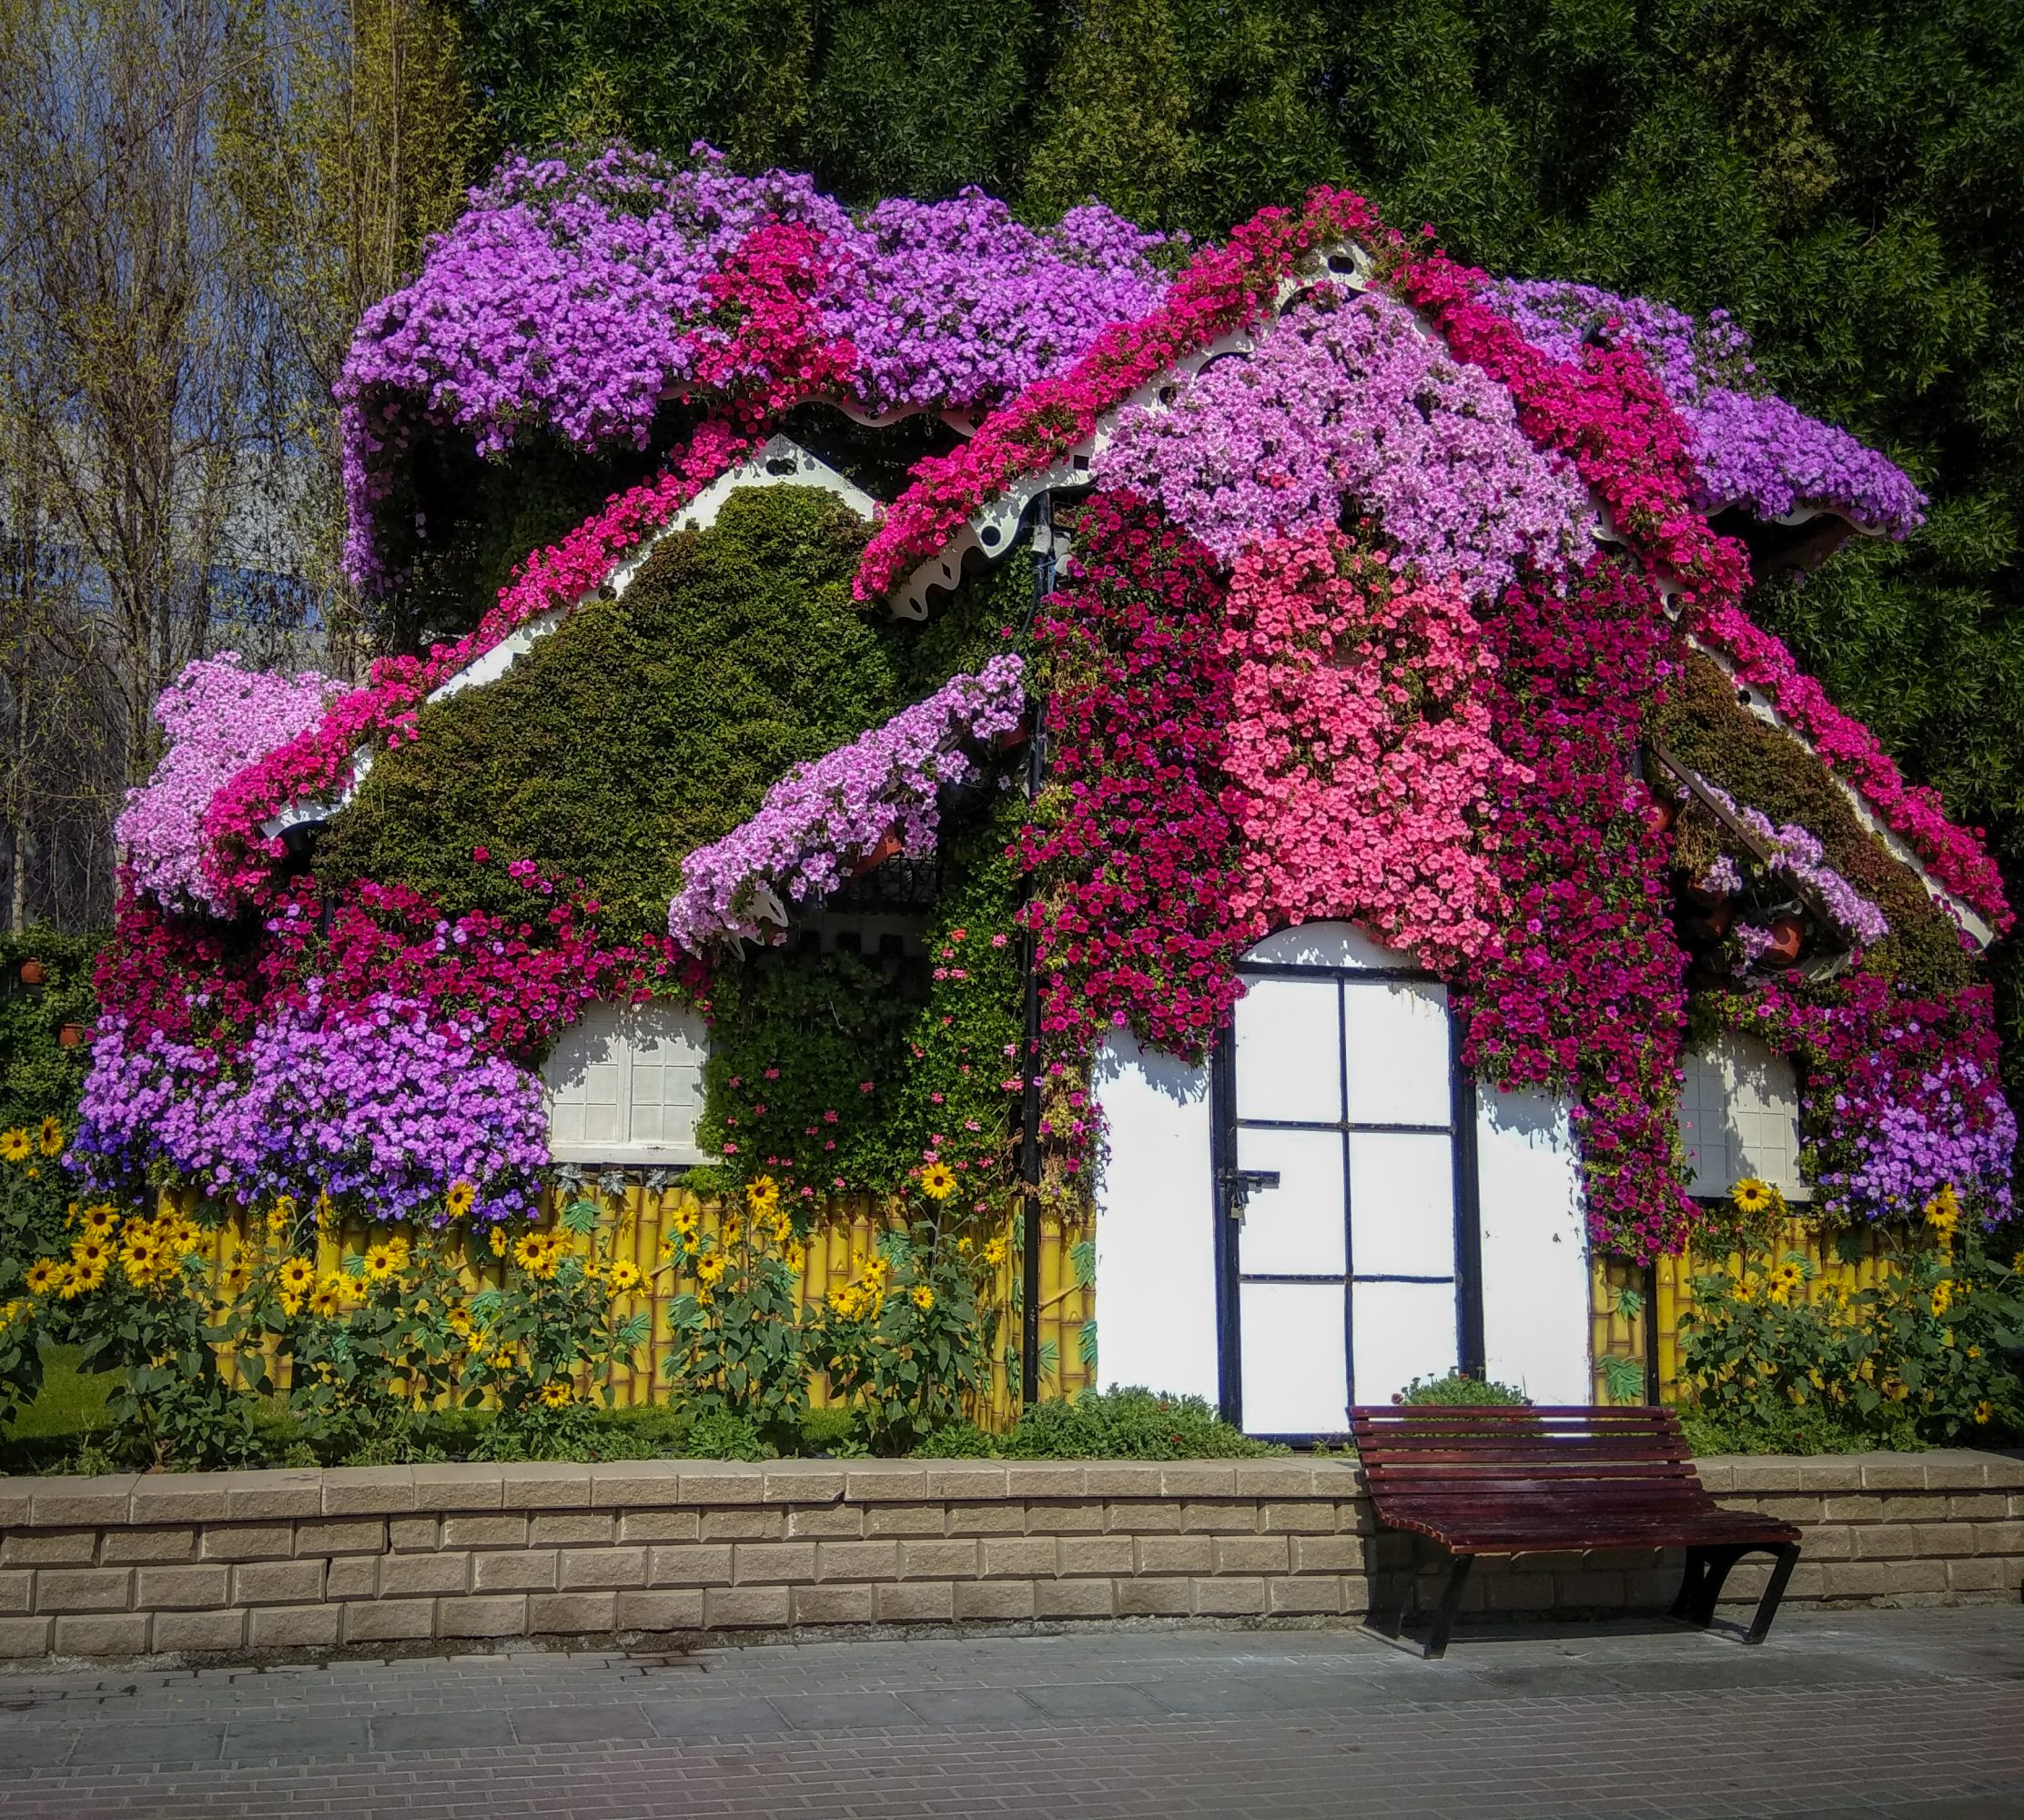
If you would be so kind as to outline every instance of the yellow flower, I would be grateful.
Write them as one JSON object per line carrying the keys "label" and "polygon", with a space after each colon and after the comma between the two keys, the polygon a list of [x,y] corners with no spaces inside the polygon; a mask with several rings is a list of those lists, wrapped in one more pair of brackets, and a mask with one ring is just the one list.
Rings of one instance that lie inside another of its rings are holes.
{"label": "yellow flower", "polygon": [[614,1294],[630,1292],[640,1285],[641,1275],[637,1268],[628,1260],[618,1260],[610,1267],[608,1276],[610,1289]]}
{"label": "yellow flower", "polygon": [[916,1286],[911,1292],[911,1299],[916,1306],[924,1312],[932,1309],[935,1301],[934,1292],[930,1287],[924,1284]]}
{"label": "yellow flower", "polygon": [[403,1235],[397,1234],[389,1239],[387,1245],[395,1271],[403,1270],[408,1267],[411,1258],[411,1247],[409,1239]]}
{"label": "yellow flower", "polygon": [[1745,1178],[1736,1182],[1731,1191],[1732,1201],[1738,1211],[1746,1215],[1753,1215],[1766,1211],[1773,1206],[1775,1192],[1768,1184],[1756,1178]]}
{"label": "yellow flower", "polygon": [[0,1133],[0,1157],[10,1162],[21,1162],[31,1154],[32,1144],[28,1132],[22,1127],[13,1127]]}
{"label": "yellow flower", "polygon": [[545,1251],[545,1242],[539,1233],[527,1233],[513,1244],[511,1256],[513,1263],[523,1269],[534,1269]]}
{"label": "yellow flower", "polygon": [[986,1244],[982,1256],[987,1266],[996,1268],[1005,1260],[1008,1249],[1007,1241],[1001,1238],[994,1238]]}
{"label": "yellow flower", "polygon": [[699,1281],[705,1286],[713,1286],[723,1278],[725,1269],[725,1260],[721,1253],[713,1252],[699,1259],[695,1266],[695,1273]]}
{"label": "yellow flower", "polygon": [[968,1255],[973,1248],[971,1239],[966,1234],[957,1239],[956,1249],[959,1255]]}
{"label": "yellow flower", "polygon": [[67,1273],[65,1266],[51,1259],[43,1258],[29,1266],[25,1277],[25,1283],[32,1296],[40,1296],[54,1289],[61,1287],[62,1280]]}
{"label": "yellow flower", "polygon": [[513,1354],[509,1350],[500,1350],[491,1356],[489,1362],[494,1370],[510,1370],[514,1362]]}
{"label": "yellow flower", "polygon": [[1978,1402],[1973,1411],[1973,1420],[1977,1425],[1986,1425],[1992,1420],[1993,1412],[1991,1404],[1987,1400]]}
{"label": "yellow flower", "polygon": [[923,1170],[920,1180],[921,1190],[932,1198],[938,1200],[946,1199],[956,1189],[957,1179],[954,1172],[938,1161],[928,1166]]}
{"label": "yellow flower", "polygon": [[121,1249],[120,1259],[127,1278],[137,1287],[147,1287],[157,1277],[166,1260],[159,1247],[147,1235],[128,1239]]}
{"label": "yellow flower", "polygon": [[1953,1286],[1950,1280],[1943,1279],[1934,1285],[1931,1294],[1931,1309],[1935,1316],[1945,1315],[1950,1309],[1953,1292]]}
{"label": "yellow flower", "polygon": [[798,1242],[788,1244],[784,1255],[784,1261],[789,1270],[798,1276],[804,1272],[806,1259],[805,1248]]}
{"label": "yellow flower", "polygon": [[341,1278],[335,1275],[326,1275],[309,1301],[310,1311],[319,1317],[329,1318],[337,1314],[341,1308],[343,1285]]}
{"label": "yellow flower", "polygon": [[494,1226],[487,1236],[489,1248],[494,1256],[503,1256],[506,1252],[508,1245],[508,1235],[502,1227]]}
{"label": "yellow flower", "polygon": [[451,1184],[445,1197],[445,1209],[451,1218],[460,1218],[468,1213],[476,1198],[475,1186],[468,1180],[459,1179]]}
{"label": "yellow flower", "polygon": [[726,1247],[735,1245],[739,1240],[744,1228],[741,1223],[736,1218],[726,1218],[722,1222],[720,1231],[720,1243]]}
{"label": "yellow flower", "polygon": [[59,1292],[66,1300],[77,1295],[95,1290],[102,1284],[106,1274],[109,1260],[103,1259],[92,1265],[74,1265]]}
{"label": "yellow flower", "polygon": [[748,1185],[746,1195],[748,1207],[754,1215],[768,1213],[777,1205],[780,1192],[777,1182],[769,1175],[762,1175]]}
{"label": "yellow flower", "polygon": [[329,1228],[338,1223],[337,1210],[327,1190],[319,1190],[315,1210],[316,1220],[319,1228]]}
{"label": "yellow flower", "polygon": [[0,1331],[10,1328],[18,1320],[33,1314],[33,1304],[25,1299],[15,1299],[0,1305]]}
{"label": "yellow flower", "polygon": [[277,1279],[280,1291],[285,1297],[299,1298],[309,1293],[316,1282],[315,1266],[302,1257],[291,1257],[283,1260],[279,1267]]}
{"label": "yellow flower", "polygon": [[541,1393],[541,1401],[552,1410],[566,1407],[575,1400],[572,1387],[565,1380],[555,1380],[547,1385]]}
{"label": "yellow flower", "polygon": [[102,1269],[109,1264],[114,1253],[109,1239],[88,1233],[76,1239],[72,1248],[72,1261],[80,1269]]}
{"label": "yellow flower", "polygon": [[111,1202],[100,1202],[84,1209],[80,1218],[86,1231],[106,1237],[118,1223],[117,1212]]}
{"label": "yellow flower", "polygon": [[466,1308],[460,1306],[451,1309],[446,1318],[446,1323],[450,1331],[461,1337],[470,1335],[472,1329],[471,1316]]}
{"label": "yellow flower", "polygon": [[364,1254],[362,1269],[365,1279],[371,1283],[384,1283],[395,1275],[397,1267],[392,1248],[384,1242],[370,1245]]}
{"label": "yellow flower", "polygon": [[40,1147],[43,1157],[54,1158],[60,1154],[65,1145],[66,1132],[62,1121],[53,1115],[45,1117],[40,1125]]}

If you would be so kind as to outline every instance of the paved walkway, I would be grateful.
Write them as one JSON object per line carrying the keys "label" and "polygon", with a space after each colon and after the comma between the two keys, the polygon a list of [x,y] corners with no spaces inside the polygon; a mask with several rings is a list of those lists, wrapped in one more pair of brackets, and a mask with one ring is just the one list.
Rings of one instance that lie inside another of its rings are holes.
{"label": "paved walkway", "polygon": [[1445,1662],[1431,1664],[1351,1631],[1086,1631],[1060,1636],[841,1642],[712,1649],[689,1658],[537,1653],[205,1672],[0,1670],[0,1814],[169,1820],[322,1815],[539,1815],[548,1820],[693,1815],[1368,1815],[1826,1820],[2024,1820],[2024,1609],[2014,1605],[1952,1611],[1786,1615],[1761,1650],[1669,1627],[1463,1633]]}

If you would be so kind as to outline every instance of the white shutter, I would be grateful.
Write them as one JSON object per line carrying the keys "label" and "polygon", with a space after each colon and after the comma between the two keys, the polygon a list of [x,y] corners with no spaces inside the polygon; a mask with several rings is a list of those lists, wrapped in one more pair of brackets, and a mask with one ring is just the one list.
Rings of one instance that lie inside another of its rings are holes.
{"label": "white shutter", "polygon": [[700,1015],[686,1007],[658,1001],[638,1006],[597,1002],[587,1007],[582,1019],[561,1035],[542,1071],[549,1099],[551,1155],[554,1161],[590,1164],[699,1164],[707,1160],[696,1145],[695,1135],[702,1097],[701,1070],[707,1053],[707,1030]]}
{"label": "white shutter", "polygon": [[1799,1177],[1799,1103],[1796,1074],[1790,1061],[1755,1038],[1725,1033],[1684,1057],[1680,1120],[1688,1162],[1690,1193],[1703,1197],[1725,1197],[1736,1180],[1754,1176],[1778,1188],[1789,1199],[1805,1199],[1809,1192]]}

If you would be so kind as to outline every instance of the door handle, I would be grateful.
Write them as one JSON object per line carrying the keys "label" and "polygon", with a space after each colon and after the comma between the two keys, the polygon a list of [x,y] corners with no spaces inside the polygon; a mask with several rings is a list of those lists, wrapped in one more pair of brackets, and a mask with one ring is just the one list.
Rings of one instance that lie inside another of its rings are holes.
{"label": "door handle", "polygon": [[1230,1218],[1240,1223],[1245,1217],[1250,1198],[1253,1193],[1278,1188],[1280,1183],[1280,1173],[1276,1170],[1253,1170],[1228,1168],[1221,1172],[1228,1202]]}

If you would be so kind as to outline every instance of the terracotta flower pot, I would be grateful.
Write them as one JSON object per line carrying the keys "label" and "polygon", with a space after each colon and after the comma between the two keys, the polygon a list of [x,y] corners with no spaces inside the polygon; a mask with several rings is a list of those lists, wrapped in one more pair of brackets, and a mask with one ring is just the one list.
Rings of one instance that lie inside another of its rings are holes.
{"label": "terracotta flower pot", "polygon": [[997,750],[1000,753],[1008,753],[1024,747],[1030,741],[1031,730],[1027,722],[1023,721],[1017,725],[998,734],[996,740]]}
{"label": "terracotta flower pot", "polygon": [[1695,938],[1707,941],[1718,940],[1726,934],[1733,918],[1733,906],[1726,901],[1719,900],[1703,915],[1692,918],[1687,925],[1687,932]]}
{"label": "terracotta flower pot", "polygon": [[73,1048],[80,1046],[86,1038],[86,1028],[82,1024],[71,1022],[63,1025],[58,1031],[58,1045],[64,1048]]}
{"label": "terracotta flower pot", "polygon": [[846,883],[865,875],[900,854],[903,845],[897,827],[887,830],[871,847],[864,850],[846,875]]}
{"label": "terracotta flower pot", "polygon": [[1798,960],[1804,944],[1805,929],[1801,920],[1789,916],[1774,918],[1769,926],[1770,943],[1762,955],[1760,964],[1767,967],[1781,968],[1792,966]]}
{"label": "terracotta flower pot", "polygon": [[41,986],[46,982],[46,970],[44,963],[36,958],[27,958],[20,962],[18,971],[19,981],[25,986]]}
{"label": "terracotta flower pot", "polygon": [[1646,814],[1648,824],[1655,834],[1663,835],[1671,828],[1677,817],[1677,806],[1669,799],[1655,794]]}

